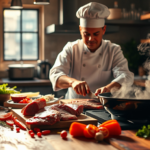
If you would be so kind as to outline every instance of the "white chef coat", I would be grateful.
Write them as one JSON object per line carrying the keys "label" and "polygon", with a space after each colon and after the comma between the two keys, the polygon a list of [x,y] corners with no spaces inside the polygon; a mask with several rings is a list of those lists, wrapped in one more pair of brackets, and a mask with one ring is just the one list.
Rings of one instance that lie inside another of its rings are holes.
{"label": "white chef coat", "polygon": [[[129,70],[127,61],[124,57],[121,49],[119,45],[112,43],[108,40],[103,40],[102,38],[102,43],[100,47],[93,53],[89,50],[85,44],[84,44],[82,39],[79,39],[73,42],[68,42],[63,49],[58,55],[56,60],[53,66],[50,71],[50,74],[49,74],[53,89],[55,91],[61,90],[62,89],[56,87],[56,82],[59,77],[63,75],[66,75],[73,78],[80,80],[86,81],[90,88],[92,92],[94,92],[99,88],[105,86],[111,82],[117,82],[122,85],[124,83],[126,83],[126,85],[132,85],[134,76]],[[66,99],[81,98],[89,98],[88,96],[84,96],[76,94],[72,87],[69,87],[65,97]]]}

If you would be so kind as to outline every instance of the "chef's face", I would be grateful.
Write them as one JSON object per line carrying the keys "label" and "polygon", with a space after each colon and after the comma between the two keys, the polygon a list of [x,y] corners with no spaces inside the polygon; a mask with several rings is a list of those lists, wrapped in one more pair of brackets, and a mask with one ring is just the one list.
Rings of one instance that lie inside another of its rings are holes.
{"label": "chef's face", "polygon": [[88,48],[91,52],[95,52],[95,51],[101,44],[102,38],[105,33],[106,29],[106,26],[105,26],[102,28],[88,28],[79,26],[80,32],[82,38],[84,43],[86,44]]}

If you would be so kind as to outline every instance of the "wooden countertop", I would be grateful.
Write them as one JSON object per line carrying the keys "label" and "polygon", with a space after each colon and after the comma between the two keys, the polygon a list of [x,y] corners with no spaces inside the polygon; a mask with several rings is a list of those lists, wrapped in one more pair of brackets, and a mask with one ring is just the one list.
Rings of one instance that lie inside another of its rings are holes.
{"label": "wooden countertop", "polygon": [[[78,138],[74,138],[68,133],[67,139],[62,139],[58,132],[60,132],[65,129],[63,129],[51,130],[51,131],[50,135],[43,136],[40,138],[36,135],[35,134],[35,138],[31,138],[28,133],[29,132],[21,130],[19,131],[21,132],[17,133],[14,126],[14,130],[12,132],[10,129],[6,130],[7,129],[0,126],[0,149],[6,150],[10,149],[17,150],[23,149],[24,150],[86,150],[84,149],[89,150],[93,149],[96,150],[117,150],[116,148],[104,141],[99,143],[97,143],[94,139]],[[2,109],[0,112],[1,113],[3,113]]]}
{"label": "wooden countertop", "polygon": [[20,87],[20,86],[22,87],[25,86],[23,87],[30,86],[50,86],[51,84],[50,80],[48,79],[42,79],[34,78],[34,80],[10,80],[6,78],[2,79],[0,79],[0,84],[8,83],[8,86],[11,87],[15,86]]}

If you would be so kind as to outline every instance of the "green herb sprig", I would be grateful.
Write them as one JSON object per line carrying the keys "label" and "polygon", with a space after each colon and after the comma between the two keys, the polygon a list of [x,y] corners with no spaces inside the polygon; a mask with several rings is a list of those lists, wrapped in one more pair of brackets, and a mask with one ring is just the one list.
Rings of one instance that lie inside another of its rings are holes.
{"label": "green herb sprig", "polygon": [[0,85],[0,94],[14,94],[19,93],[21,92],[14,90],[18,87],[15,86],[11,88],[6,86],[8,86],[7,82],[6,84],[4,84]]}
{"label": "green herb sprig", "polygon": [[150,125],[147,125],[147,128],[145,125],[141,128],[143,129],[139,129],[136,133],[136,136],[142,137],[146,139],[146,138],[150,137]]}
{"label": "green herb sprig", "polygon": [[8,128],[13,129],[13,126],[8,125],[5,121],[0,121],[0,126],[2,126]]}

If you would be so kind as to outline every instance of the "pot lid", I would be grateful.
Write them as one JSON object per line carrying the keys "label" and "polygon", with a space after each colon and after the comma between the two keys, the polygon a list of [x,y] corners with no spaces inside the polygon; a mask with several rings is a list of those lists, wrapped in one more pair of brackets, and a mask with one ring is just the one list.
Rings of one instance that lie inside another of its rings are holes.
{"label": "pot lid", "polygon": [[12,64],[7,67],[12,68],[32,68],[36,66],[32,64],[31,64]]}

